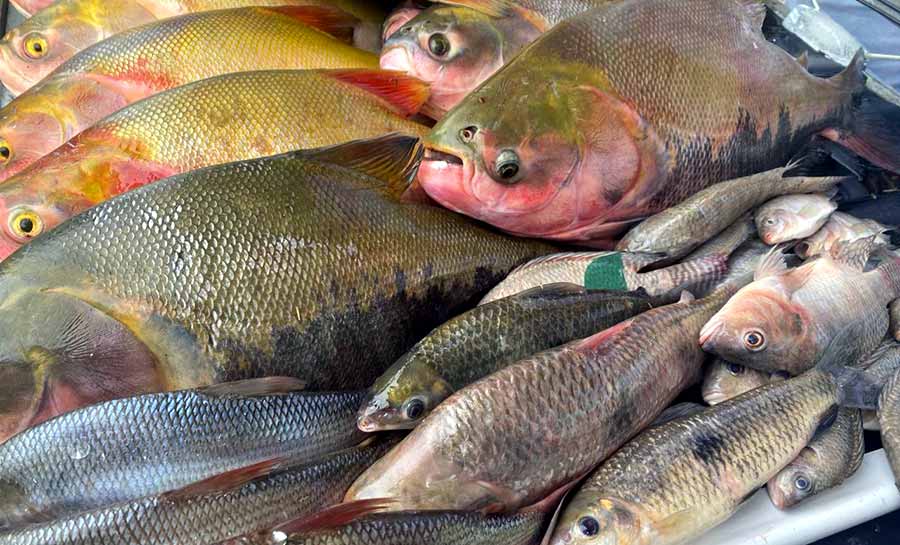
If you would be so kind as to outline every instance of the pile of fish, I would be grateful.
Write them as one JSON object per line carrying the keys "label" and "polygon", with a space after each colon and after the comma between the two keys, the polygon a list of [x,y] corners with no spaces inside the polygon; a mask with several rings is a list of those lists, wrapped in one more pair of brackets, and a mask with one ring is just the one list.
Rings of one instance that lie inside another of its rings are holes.
{"label": "pile of fish", "polygon": [[[842,187],[858,175],[827,158],[839,148],[864,168],[900,172],[900,107],[868,91],[862,52],[830,80],[817,77],[761,33],[767,6],[756,0],[452,0],[428,5],[410,0],[386,12],[366,0],[19,0],[13,5],[31,17],[0,40],[0,81],[17,96],[0,115],[0,545],[211,545],[220,544],[389,545],[684,544],[728,519],[760,487],[785,511],[849,478],[863,463],[864,429],[880,429],[887,454],[900,481],[900,258],[887,225],[842,211]],[[694,385],[701,385],[703,405],[684,401]]]}

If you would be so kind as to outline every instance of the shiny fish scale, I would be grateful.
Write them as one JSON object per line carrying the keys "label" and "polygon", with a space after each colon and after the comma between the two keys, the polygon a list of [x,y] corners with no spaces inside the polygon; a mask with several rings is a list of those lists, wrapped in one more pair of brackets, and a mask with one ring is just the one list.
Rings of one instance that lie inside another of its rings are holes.
{"label": "shiny fish scale", "polygon": [[340,453],[324,461],[288,469],[248,483],[228,492],[175,499],[152,497],[76,515],[39,525],[32,526],[0,536],[0,545],[102,545],[112,543],[124,545],[205,545],[267,529],[296,518],[309,515],[339,502],[345,490],[364,469],[386,451],[389,445],[353,449]]}
{"label": "shiny fish scale", "polygon": [[543,515],[539,513],[522,514],[504,517],[485,517],[475,513],[453,512],[423,512],[419,513],[390,513],[368,517],[334,529],[289,536],[288,545],[423,545],[529,545],[537,542],[542,524]]}
{"label": "shiny fish scale", "polygon": [[193,392],[177,392],[110,401],[67,414],[16,436],[0,446],[0,482],[18,484],[32,504],[44,511],[88,509],[121,501],[162,493],[223,472],[277,457],[288,456],[297,461],[307,460],[357,444],[365,437],[355,427],[355,412],[364,394],[356,393],[275,395],[253,398],[216,398]]}

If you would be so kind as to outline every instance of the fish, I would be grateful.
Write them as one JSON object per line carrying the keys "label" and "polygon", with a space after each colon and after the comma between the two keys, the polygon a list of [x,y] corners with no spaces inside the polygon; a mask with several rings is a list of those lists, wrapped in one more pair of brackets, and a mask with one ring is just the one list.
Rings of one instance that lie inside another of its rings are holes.
{"label": "fish", "polygon": [[644,294],[609,291],[590,291],[574,284],[559,283],[545,285],[479,306],[439,326],[402,357],[375,382],[359,412],[358,426],[361,430],[370,432],[394,429],[412,429],[438,405],[453,393],[472,383],[528,356],[602,331],[651,308],[651,299]]}
{"label": "fish", "polygon": [[35,14],[20,25],[8,31],[0,42],[0,81],[15,97],[41,80],[78,52],[121,32],[166,18],[204,11],[257,6],[315,6],[327,8],[333,7],[357,18],[354,27],[354,43],[358,46],[374,50],[380,39],[380,27],[383,15],[374,3],[356,0],[339,0],[335,2],[326,0],[153,0],[145,1],[123,0],[60,0]]}
{"label": "fish", "polygon": [[900,436],[897,435],[900,431],[900,369],[898,369],[884,385],[878,401],[877,415],[881,433],[881,438],[886,455],[894,477],[896,486],[900,489]]}
{"label": "fish", "polygon": [[763,4],[749,0],[648,0],[612,3],[560,23],[541,36],[444,116],[425,139],[427,152],[418,176],[422,187],[436,202],[513,234],[606,247],[634,223],[679,203],[710,184],[784,166],[817,134],[836,140],[889,170],[898,170],[898,137],[886,120],[898,112],[879,97],[864,96],[863,54],[842,73],[829,80],[812,76],[785,51],[766,41],[760,30],[765,13]]}
{"label": "fish", "polygon": [[278,457],[289,457],[298,464],[359,444],[367,437],[356,428],[355,413],[366,392],[305,393],[298,391],[304,385],[294,379],[270,378],[227,383],[202,389],[148,395],[110,401],[68,413],[23,432],[0,445],[0,527],[8,528],[27,523],[36,523],[79,512],[159,494]]}
{"label": "fish", "polygon": [[[0,181],[14,175],[98,121],[132,103],[165,90],[203,79],[227,73],[269,69],[353,68],[377,68],[377,56],[344,43],[352,34],[355,18],[333,8],[310,6],[283,6],[279,7],[256,7],[195,13],[151,23],[113,36],[78,53],[0,110]],[[260,43],[272,44],[265,55],[257,55]]]}
{"label": "fish", "polygon": [[723,255],[732,256],[736,250],[749,240],[756,237],[756,231],[752,216],[748,213],[738,219],[731,225],[714,237],[708,240],[702,244],[685,257],[683,261],[691,261],[713,255]]}
{"label": "fish", "polygon": [[520,263],[557,250],[548,244],[500,235],[439,207],[399,201],[396,193],[411,182],[423,149],[416,138],[390,134],[380,138],[211,167],[179,175],[129,192],[80,214],[0,263],[0,441],[61,413],[110,399],[268,376],[289,376],[303,381],[309,391],[366,389],[398,358],[435,327],[475,304],[486,291]]}
{"label": "fish", "polygon": [[382,42],[384,42],[402,26],[411,20],[424,10],[430,6],[430,2],[423,0],[405,0],[394,8],[388,15],[384,23],[382,31]]}
{"label": "fish", "polygon": [[757,210],[755,220],[759,236],[766,244],[773,245],[783,242],[807,238],[811,236],[823,227],[831,215],[837,208],[837,204],[826,194],[804,194],[802,195],[788,195],[776,198],[766,203]]}
{"label": "fish", "polygon": [[671,545],[689,543],[704,532],[729,518],[747,498],[799,455],[812,438],[832,424],[838,407],[863,402],[872,390],[857,394],[852,374],[846,374],[842,365],[856,349],[852,344],[852,336],[842,332],[834,338],[841,344],[832,345],[818,367],[792,379],[765,385],[689,417],[647,430],[622,448],[588,477],[564,510],[548,543],[552,545],[598,543]]}
{"label": "fish", "polygon": [[428,93],[426,85],[407,76],[375,69],[337,69],[333,70],[274,70],[227,74],[181,86],[137,102],[103,119],[0,185],[0,258],[78,213],[116,195],[166,177],[207,166],[308,148],[332,145],[356,139],[378,137],[395,131],[419,137],[428,128],[406,119],[424,103]]}
{"label": "fish", "polygon": [[563,282],[584,286],[588,288],[631,291],[643,289],[651,296],[664,298],[677,291],[676,301],[682,290],[694,291],[698,287],[717,281],[726,273],[728,254],[717,253],[654,270],[645,272],[638,272],[659,259],[651,255],[604,251],[600,252],[565,252],[542,257],[520,266],[489,292],[479,304],[484,304],[550,283]]}
{"label": "fish", "polygon": [[364,473],[349,489],[345,501],[386,498],[397,501],[394,510],[421,509],[455,509],[510,513],[534,502],[575,481],[657,417],[681,391],[698,380],[705,355],[691,336],[735,292],[735,286],[727,286],[699,301],[687,296],[680,302],[653,309],[592,336],[528,357],[460,390],[434,409],[399,445]]}
{"label": "fish", "polygon": [[268,530],[286,521],[314,514],[339,502],[342,493],[357,475],[391,447],[392,441],[375,442],[374,438],[364,444],[306,464],[292,464],[290,460],[276,459],[228,473],[162,494],[75,514],[0,534],[0,545],[59,545],[77,543],[85,545],[102,545],[112,543],[124,545],[208,545]]}
{"label": "fish", "polygon": [[11,0],[11,5],[18,11],[25,16],[28,17],[39,11],[48,7],[56,0]]}
{"label": "fish", "polygon": [[849,323],[856,333],[855,341],[866,353],[874,350],[884,338],[888,328],[887,306],[900,288],[900,259],[894,258],[885,262],[873,271],[863,272],[872,241],[865,239],[840,246],[833,256],[822,256],[793,269],[786,269],[782,253],[773,250],[760,265],[755,274],[754,282],[743,288],[704,326],[699,339],[703,349],[728,361],[766,372],[786,371],[793,376],[810,368],[820,358],[832,335]]}
{"label": "fish", "polygon": [[861,412],[857,409],[843,408],[838,414],[834,424],[811,441],[792,462],[766,483],[767,491],[775,507],[782,510],[787,509],[823,491],[839,485],[856,472],[862,463],[865,450]]}
{"label": "fish", "polygon": [[829,253],[834,244],[838,242],[852,242],[863,238],[874,237],[874,241],[877,246],[888,246],[890,239],[884,233],[893,229],[870,219],[861,219],[842,212],[834,211],[826,223],[818,231],[795,246],[795,252],[803,258],[809,258],[819,255]]}
{"label": "fish", "polygon": [[787,194],[830,190],[843,180],[838,177],[783,177],[788,168],[779,168],[773,170],[715,184],[699,192],[677,205],[652,216],[629,231],[617,244],[617,250],[626,251],[662,254],[669,258],[682,258],[711,238],[711,234],[718,234],[736,222],[749,211],[776,197]]}
{"label": "fish", "polygon": [[708,365],[702,387],[702,396],[704,401],[710,405],[715,405],[757,388],[775,381],[790,378],[788,374],[782,371],[772,374],[747,368],[741,365],[732,363],[717,358]]}
{"label": "fish", "polygon": [[891,302],[889,306],[890,322],[890,334],[895,340],[900,341],[900,300],[895,300]]}

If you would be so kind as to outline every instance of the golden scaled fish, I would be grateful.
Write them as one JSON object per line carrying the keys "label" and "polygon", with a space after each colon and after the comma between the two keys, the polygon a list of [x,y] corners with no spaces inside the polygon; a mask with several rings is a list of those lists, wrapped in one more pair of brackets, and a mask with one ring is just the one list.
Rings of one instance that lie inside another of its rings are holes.
{"label": "golden scaled fish", "polygon": [[[335,7],[355,17],[354,41],[357,45],[375,50],[375,41],[380,41],[379,28],[384,15],[372,3],[364,0],[185,0],[59,0],[8,32],[0,42],[0,81],[15,95],[24,92],[78,52],[123,31],[169,17],[210,10],[257,6],[310,6]],[[266,43],[266,49],[259,56],[267,55],[272,44]]]}
{"label": "golden scaled fish", "polygon": [[157,94],[119,111],[87,129],[0,186],[0,258],[6,257],[16,248],[85,209],[114,196],[168,176],[214,164],[271,155],[292,150],[332,145],[355,139],[377,137],[394,132],[418,136],[428,129],[405,118],[418,110],[429,94],[426,84],[405,75],[372,69],[340,69],[336,70],[291,70],[244,72],[207,79]]}
{"label": "golden scaled fish", "polygon": [[243,8],[195,13],[151,23],[116,35],[78,53],[41,81],[0,110],[0,181],[12,176],[98,121],[132,103],[171,88],[226,73],[270,69],[351,68],[377,68],[377,56],[343,43],[350,38],[356,19],[336,9],[314,6],[284,6]]}
{"label": "golden scaled fish", "polygon": [[715,405],[762,386],[779,380],[783,380],[791,377],[784,370],[773,374],[745,367],[741,365],[724,361],[720,357],[715,360],[709,363],[706,369],[702,386],[702,396],[704,401],[710,405]]}

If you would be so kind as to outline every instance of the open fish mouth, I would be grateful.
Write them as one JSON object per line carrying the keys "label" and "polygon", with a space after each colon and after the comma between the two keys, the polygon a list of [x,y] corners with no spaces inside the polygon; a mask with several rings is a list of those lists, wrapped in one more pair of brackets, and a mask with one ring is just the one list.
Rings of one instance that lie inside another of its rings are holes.
{"label": "open fish mouth", "polygon": [[455,155],[428,148],[426,148],[423,158],[423,161],[428,161],[443,162],[449,164],[453,164],[461,166],[463,165],[463,160],[459,157]]}

